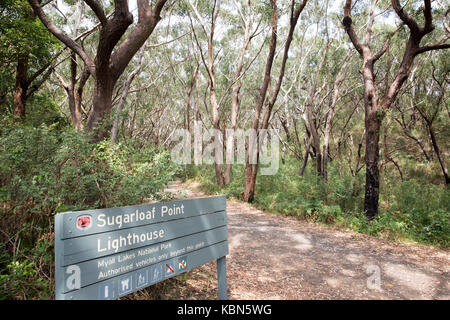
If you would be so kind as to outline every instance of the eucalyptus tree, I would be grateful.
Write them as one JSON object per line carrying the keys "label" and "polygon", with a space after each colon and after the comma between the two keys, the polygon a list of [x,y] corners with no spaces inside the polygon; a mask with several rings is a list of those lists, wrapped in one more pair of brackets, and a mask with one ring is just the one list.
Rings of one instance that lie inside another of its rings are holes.
{"label": "eucalyptus tree", "polygon": [[[190,14],[188,13],[195,41],[199,51],[201,59],[207,71],[209,86],[209,92],[212,120],[212,124],[214,131],[214,135],[212,138],[217,144],[221,138],[217,134],[220,129],[220,125],[219,104],[217,96],[217,85],[215,67],[215,63],[216,55],[214,51],[214,37],[216,30],[218,17],[220,12],[222,0],[214,0],[211,4],[203,3],[207,8],[210,23],[208,25],[204,20],[196,5],[189,1],[188,2],[198,21],[199,22],[204,36],[207,40],[207,49],[206,58],[198,37]],[[220,152],[222,148],[214,148],[214,166],[218,185],[222,186],[225,184],[222,170],[223,152]]]}
{"label": "eucalyptus tree", "polygon": [[[244,75],[259,54],[261,50],[249,53],[250,43],[260,32],[262,17],[254,8],[259,6],[249,1],[241,1],[233,0],[231,7],[229,2],[216,0],[211,2],[196,2],[188,1],[190,9],[187,13],[190,20],[192,32],[199,55],[198,60],[202,62],[207,75],[208,83],[210,112],[215,135],[222,131],[226,134],[226,161],[225,172],[222,168],[223,158],[223,144],[221,143],[222,137],[214,136],[214,140],[222,147],[214,149],[214,166],[218,185],[223,186],[230,183],[232,163],[234,151],[234,134],[237,128],[241,105],[240,96]],[[231,104],[230,127],[225,130],[226,124],[225,116],[228,99],[231,91]],[[234,55],[236,40],[240,40],[236,63],[229,58]],[[207,49],[202,49],[205,41]],[[194,20],[200,27],[196,28]],[[224,65],[221,69],[220,62]],[[237,11],[237,15],[231,12]],[[219,89],[222,94],[218,95]],[[231,70],[235,71],[230,75]],[[246,54],[250,56],[246,59]],[[223,124],[221,129],[221,119]]]}
{"label": "eucalyptus tree", "polygon": [[[413,84],[411,91],[411,100],[413,108],[417,111],[424,123],[433,149],[435,153],[442,171],[444,181],[447,186],[450,184],[450,179],[445,159],[436,134],[436,125],[441,117],[445,118],[449,115],[440,115],[443,106],[448,98],[448,77],[449,71],[448,60],[444,54],[436,59],[430,56],[426,58],[431,67],[427,70],[431,76],[420,75],[420,70],[410,79]],[[442,60],[438,58],[444,58]]]}
{"label": "eucalyptus tree", "polygon": [[254,60],[259,54],[260,50],[254,54],[256,56],[250,61],[246,65],[245,56],[252,40],[254,38],[260,33],[260,27],[262,19],[262,16],[259,17],[255,16],[252,10],[252,6],[254,6],[250,0],[245,5],[245,0],[238,4],[235,0],[234,3],[238,12],[241,23],[241,27],[243,31],[242,45],[239,51],[235,68],[235,72],[232,79],[232,102],[230,123],[231,127],[227,132],[226,155],[226,166],[224,176],[224,184],[226,185],[230,183],[231,177],[232,162],[234,151],[234,134],[236,131],[240,114],[241,104],[240,93],[243,83],[242,78]]}
{"label": "eucalyptus tree", "polygon": [[[70,50],[69,59],[69,75],[67,76],[55,69],[54,73],[60,84],[64,89],[67,95],[69,108],[72,120],[73,126],[75,130],[82,130],[83,128],[82,110],[83,90],[90,76],[90,72],[83,63],[80,75],[78,75],[79,63],[75,51]],[[80,39],[83,44],[85,37],[91,34],[96,27],[95,27],[87,32],[82,32],[84,28],[82,24],[85,14],[85,3],[81,0],[76,3],[75,9],[71,15],[63,13],[58,7],[58,3],[51,3],[63,17],[63,22],[70,31],[70,35],[75,39]],[[64,63],[60,69],[64,72],[67,67]]]}
{"label": "eucalyptus tree", "polygon": [[99,32],[99,38],[94,58],[79,44],[70,37],[53,22],[44,11],[39,0],[28,0],[32,7],[35,14],[52,34],[81,57],[94,80],[92,107],[89,114],[86,125],[86,130],[91,133],[93,143],[102,140],[107,136],[108,120],[112,106],[112,98],[115,86],[117,81],[135,54],[150,36],[161,18],[161,13],[168,0],[158,0],[153,5],[147,0],[137,0],[137,22],[128,34],[125,33],[133,23],[133,17],[127,0],[113,0],[114,10],[110,18],[105,9],[98,0],[83,0],[91,9],[100,23]]}
{"label": "eucalyptus tree", "polygon": [[[351,15],[352,7],[352,0],[346,0],[344,8],[344,17],[342,23],[353,45],[363,60],[362,73],[364,85],[366,145],[365,155],[366,177],[364,208],[367,218],[372,219],[378,214],[379,184],[379,147],[380,129],[384,115],[394,102],[403,84],[409,76],[415,57],[420,54],[428,51],[449,48],[450,44],[446,42],[448,35],[442,40],[435,44],[421,45],[422,40],[435,29],[433,22],[433,12],[430,0],[423,0],[423,7],[417,8],[417,2],[407,7],[401,5],[398,0],[391,0],[391,5],[395,13],[402,23],[397,30],[405,25],[409,30],[409,35],[406,40],[402,59],[392,81],[387,85],[384,93],[380,92],[375,83],[375,73],[374,64],[387,52],[392,37],[395,31],[387,35],[383,46],[375,52],[372,41],[374,35],[373,28],[378,0],[373,0],[370,6],[370,11],[363,43],[354,28]],[[407,13],[407,9],[411,10],[415,8],[423,12],[424,22],[423,26],[419,25],[418,19]],[[382,94],[381,99],[378,97]]]}
{"label": "eucalyptus tree", "polygon": [[308,97],[306,103],[306,108],[307,120],[309,129],[311,136],[311,140],[315,150],[316,158],[316,169],[319,176],[323,176],[322,167],[322,156],[321,151],[320,140],[318,129],[318,125],[313,108],[314,99],[316,96],[317,85],[318,85],[320,75],[325,62],[330,45],[330,41],[328,39],[324,49],[323,49],[320,61],[315,71],[314,77],[309,89]]}
{"label": "eucalyptus tree", "polygon": [[[291,1],[290,9],[289,30],[284,47],[279,76],[275,85],[272,93],[267,102],[267,105],[263,114],[261,112],[264,104],[266,100],[266,96],[270,81],[275,54],[276,49],[278,20],[277,5],[276,0],[271,0],[272,12],[272,21],[271,34],[268,53],[265,67],[264,76],[254,111],[251,129],[259,133],[261,129],[265,130],[268,128],[273,108],[278,96],[285,73],[285,69],[291,43],[292,43],[294,31],[300,16],[308,1],[304,0],[297,6],[294,0]],[[258,137],[256,143],[250,143],[246,153],[245,166],[245,186],[243,194],[244,201],[248,202],[252,202],[254,198],[260,151],[260,143],[261,139]]]}
{"label": "eucalyptus tree", "polygon": [[37,19],[28,3],[20,1],[5,0],[0,3],[0,63],[2,67],[0,74],[0,102],[6,100],[12,90],[13,102],[13,108],[12,112],[15,117],[19,119],[25,119],[26,113],[26,104],[28,99],[38,90],[49,77],[53,70],[53,63],[56,55],[57,43],[43,25]]}

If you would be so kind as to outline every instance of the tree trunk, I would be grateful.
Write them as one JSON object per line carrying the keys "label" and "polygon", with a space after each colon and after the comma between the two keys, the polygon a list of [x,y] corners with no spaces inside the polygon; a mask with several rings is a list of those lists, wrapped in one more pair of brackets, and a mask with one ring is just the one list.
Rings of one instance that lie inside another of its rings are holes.
{"label": "tree trunk", "polygon": [[432,127],[431,123],[427,123],[427,127],[430,135],[433,147],[434,150],[437,156],[443,173],[444,179],[446,186],[448,186],[450,182],[450,181],[447,168],[444,160],[440,151],[436,138],[434,131]]}
{"label": "tree trunk", "polygon": [[111,125],[110,118],[113,90],[117,80],[123,72],[135,54],[142,46],[151,34],[158,23],[161,19],[160,14],[167,0],[160,0],[150,3],[145,0],[137,0],[137,25],[123,38],[129,26],[133,23],[133,16],[129,10],[128,0],[114,0],[114,14],[110,19],[97,1],[84,1],[91,9],[101,24],[95,59],[92,59],[82,46],[77,43],[55,25],[44,12],[38,0],[28,0],[34,12],[51,33],[68,47],[82,58],[87,68],[94,79],[93,101],[91,110],[86,123],[86,130],[90,135],[90,140],[95,143],[104,139],[109,131],[108,129]]}
{"label": "tree trunk", "polygon": [[[273,107],[275,103],[283,81],[288,54],[293,37],[294,31],[300,15],[307,3],[307,0],[304,0],[295,10],[295,2],[292,0],[290,14],[290,23],[289,30],[284,49],[279,76],[272,95],[267,104],[267,108],[263,116],[262,126],[259,126],[259,121],[261,110],[266,98],[266,94],[270,81],[272,66],[275,54],[277,37],[277,5],[276,0],[271,0],[273,12],[272,17],[272,34],[269,47],[269,53],[267,58],[263,83],[260,92],[251,127],[256,133],[256,141],[253,142],[256,147],[252,152],[249,142],[249,149],[246,156],[245,177],[245,189],[243,195],[244,202],[253,202],[255,189],[257,172],[258,168],[260,144],[263,140],[260,136],[260,129],[267,130]],[[253,164],[249,163],[250,155],[256,162]],[[254,152],[256,154],[250,154]]]}
{"label": "tree trunk", "polygon": [[232,99],[231,122],[231,134],[227,134],[226,153],[226,163],[224,177],[224,181],[225,185],[229,184],[231,180],[232,160],[234,152],[234,134],[236,130],[240,109],[240,104],[239,95],[242,84],[239,78],[240,78],[244,63],[244,56],[250,41],[249,27],[250,27],[249,23],[246,23],[245,28],[244,41],[239,54],[236,70],[233,81],[235,81],[232,92]]}
{"label": "tree trunk", "polygon": [[321,171],[322,161],[322,157],[320,147],[320,140],[316,126],[316,122],[313,115],[312,110],[312,105],[308,105],[310,106],[307,109],[307,117],[312,139],[312,144],[315,151],[316,159],[316,167],[317,173],[320,177],[322,174],[322,169]]}
{"label": "tree trunk", "polygon": [[365,192],[364,209],[368,219],[373,219],[378,212],[379,184],[379,140],[382,115],[378,103],[378,97],[375,85],[372,59],[365,58],[362,72],[364,80],[365,123],[366,139],[365,161],[366,165],[366,179]]}
{"label": "tree trunk", "polygon": [[306,168],[307,163],[310,151],[310,149],[312,141],[312,135],[308,140],[306,145],[304,158],[303,159],[302,165],[300,169],[299,174],[301,176],[303,176],[304,172]]}
{"label": "tree trunk", "polygon": [[19,55],[17,63],[16,72],[16,79],[15,90],[13,98],[13,104],[14,108],[13,113],[15,118],[25,120],[26,105],[27,93],[29,83],[27,79],[28,63],[28,54],[24,55]]}
{"label": "tree trunk", "polygon": [[83,130],[82,114],[82,104],[83,90],[86,83],[90,76],[90,71],[86,68],[84,68],[83,72],[79,81],[78,88],[74,91],[75,103],[74,114],[73,119],[74,123],[74,128],[77,130]]}
{"label": "tree trunk", "polygon": [[91,142],[95,143],[103,140],[106,138],[109,131],[110,123],[110,115],[112,104],[112,98],[114,83],[106,77],[98,77],[94,82],[94,87],[92,107],[86,125],[86,130],[91,136]]}
{"label": "tree trunk", "polygon": [[[211,83],[210,92],[210,99],[212,108],[213,120],[213,124],[214,134],[213,138],[216,144],[218,143],[218,139],[220,139],[218,135],[220,131],[219,120],[218,105],[215,90],[215,82]],[[223,156],[223,152],[217,152],[216,147],[214,150],[214,163],[217,182],[220,187],[225,185],[222,168]],[[223,144],[222,145],[223,148]]]}
{"label": "tree trunk", "polygon": [[[259,121],[261,110],[266,98],[266,95],[270,80],[273,61],[275,55],[277,35],[277,8],[276,1],[272,0],[272,31],[268,55],[266,63],[263,82],[259,92],[259,95],[251,127],[254,133],[257,133],[259,128]],[[258,144],[257,141],[249,141],[246,156],[244,175],[245,175],[245,188],[243,194],[243,200],[249,203],[253,201],[254,197],[259,156]],[[250,162],[251,157],[253,161]],[[251,140],[250,136],[249,140]]]}
{"label": "tree trunk", "polygon": [[[211,14],[211,23],[209,28],[207,28],[196,8],[192,3],[189,3],[197,16],[202,26],[202,28],[208,40],[208,51],[207,62],[206,62],[194,28],[191,19],[191,26],[193,31],[194,37],[201,55],[203,63],[208,72],[209,82],[209,88],[211,111],[213,126],[213,136],[210,140],[214,140],[216,147],[219,143],[218,139],[220,139],[219,135],[220,131],[219,107],[216,94],[216,83],[214,67],[214,62],[215,58],[214,53],[213,43],[216,20],[218,16],[220,3],[215,0],[213,4],[213,8]],[[214,148],[214,164],[217,182],[219,186],[224,186],[224,178],[222,169],[223,157],[223,143],[220,142],[222,148],[222,152],[218,152],[217,148]],[[209,29],[209,32],[206,30]]]}
{"label": "tree trunk", "polygon": [[424,26],[420,27],[415,19],[407,13],[398,0],[391,0],[391,4],[397,15],[410,30],[410,34],[405,47],[400,65],[394,79],[388,87],[380,103],[378,104],[377,92],[374,81],[373,64],[382,57],[389,47],[390,40],[395,31],[388,36],[382,48],[373,56],[370,47],[372,35],[372,28],[374,20],[377,0],[373,0],[372,4],[364,44],[361,43],[353,27],[353,22],[351,17],[352,1],[346,0],[344,8],[344,18],[342,22],[349,37],[355,48],[363,59],[363,74],[364,84],[366,143],[366,187],[364,207],[367,217],[371,220],[378,212],[379,172],[378,164],[379,160],[379,132],[383,115],[390,107],[395,100],[401,87],[410,74],[412,65],[416,56],[427,51],[443,49],[450,47],[449,43],[440,43],[433,45],[427,45],[420,47],[420,43],[423,37],[432,32],[435,28],[432,21],[431,0],[424,0],[423,14],[425,19]]}
{"label": "tree trunk", "polygon": [[[329,48],[330,44],[330,41],[328,41],[324,50],[314,79],[309,92],[308,99],[306,105],[307,117],[309,128],[312,138],[312,144],[314,148],[316,155],[316,167],[317,173],[320,177],[322,174],[322,157],[320,145],[320,139],[316,125],[316,121],[313,109],[314,98],[316,93],[316,89],[318,84],[320,73],[324,65]],[[326,157],[326,155],[323,156]]]}
{"label": "tree trunk", "polygon": [[81,114],[81,101],[80,97],[76,94],[76,90],[75,88],[77,80],[76,81],[77,71],[77,65],[76,54],[72,50],[70,57],[71,61],[70,62],[70,66],[71,72],[70,81],[67,87],[65,87],[66,91],[68,95],[69,107],[71,114],[73,125],[75,130],[80,130],[83,128]]}
{"label": "tree trunk", "polygon": [[365,153],[366,173],[365,198],[364,203],[364,209],[368,218],[373,219],[378,212],[379,184],[379,138],[380,122],[378,119],[374,118],[369,115],[366,119],[366,149]]}
{"label": "tree trunk", "polygon": [[[322,156],[323,154],[322,163],[322,170],[323,180],[326,184],[328,181],[328,172],[327,168],[328,164],[329,142],[330,130],[325,130],[324,139],[323,151]],[[328,118],[327,121],[328,123]]]}

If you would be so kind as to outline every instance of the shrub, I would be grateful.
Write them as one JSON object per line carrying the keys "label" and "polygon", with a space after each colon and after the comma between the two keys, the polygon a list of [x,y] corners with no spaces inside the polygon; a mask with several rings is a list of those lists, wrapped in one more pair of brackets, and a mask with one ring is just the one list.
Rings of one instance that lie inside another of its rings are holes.
{"label": "shrub", "polygon": [[137,146],[133,143],[113,144],[107,140],[95,144],[89,143],[84,134],[70,129],[61,130],[59,123],[35,127],[10,123],[0,128],[0,231],[0,245],[2,246],[0,258],[0,298],[37,298],[48,297],[52,295],[53,231],[53,217],[55,213],[72,210],[81,210],[138,204],[148,200],[159,200],[162,196],[161,192],[177,173],[179,168],[172,163],[168,152],[160,148],[149,146]]}
{"label": "shrub", "polygon": [[[427,184],[425,180],[413,179],[404,181],[392,180],[389,175],[383,176],[380,198],[380,208],[379,213],[372,221],[368,221],[363,211],[364,187],[364,172],[360,172],[355,178],[348,171],[339,172],[339,168],[332,163],[329,165],[328,180],[326,184],[317,176],[313,167],[308,167],[302,178],[298,174],[298,161],[289,158],[274,176],[258,176],[253,205],[261,209],[276,213],[295,216],[310,221],[335,225],[358,232],[394,240],[411,240],[447,248],[450,244],[450,214],[448,210],[450,206],[450,194],[446,188],[438,185]],[[197,172],[199,181],[204,191],[212,193],[220,193],[240,199],[244,188],[244,167],[234,165],[233,170],[233,179],[229,186],[222,188],[218,187],[213,166],[203,166]]]}

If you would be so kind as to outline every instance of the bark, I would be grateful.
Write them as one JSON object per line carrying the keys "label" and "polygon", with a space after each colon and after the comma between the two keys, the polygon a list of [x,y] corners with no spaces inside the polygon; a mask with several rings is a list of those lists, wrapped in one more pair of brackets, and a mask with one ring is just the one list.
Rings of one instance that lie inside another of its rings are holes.
{"label": "bark", "polygon": [[66,91],[68,91],[69,103],[69,107],[71,114],[73,123],[75,130],[79,130],[82,128],[81,113],[80,105],[76,103],[75,94],[76,77],[77,73],[77,67],[76,54],[73,52],[71,52],[70,57],[70,67],[71,73],[69,85]]}
{"label": "bark", "polygon": [[194,165],[198,165],[202,163],[202,151],[203,147],[202,138],[202,122],[200,110],[199,94],[198,81],[198,76],[195,80],[195,91],[194,114]]}
{"label": "bark", "polygon": [[324,182],[327,183],[328,179],[328,169],[327,171],[328,165],[329,143],[329,139],[331,132],[331,126],[332,120],[334,117],[334,108],[327,113],[327,117],[324,134],[323,154],[322,165],[322,173]]}
{"label": "bark", "polygon": [[28,61],[28,54],[24,55],[20,55],[18,58],[16,70],[16,77],[15,90],[13,98],[14,111],[14,117],[22,119],[25,119],[25,111],[26,111],[25,107],[28,87],[29,83],[27,79]]}
{"label": "bark", "polygon": [[[215,89],[215,83],[213,86],[211,83],[210,90],[210,101],[212,109],[214,134],[213,138],[217,143],[218,141],[216,140],[221,138],[217,135],[220,131],[220,127],[219,123],[220,119],[219,116],[217,99]],[[219,186],[224,186],[225,184],[222,168],[223,156],[223,152],[218,153],[216,148],[214,154],[214,162],[215,170],[217,181]]]}
{"label": "bark", "polygon": [[[214,65],[214,60],[213,41],[215,25],[216,17],[215,10],[212,13],[213,16],[210,35],[208,39],[208,72],[210,79],[210,100],[213,123],[213,127],[215,134],[220,132],[220,128],[219,105],[217,101],[216,88],[216,83]],[[217,181],[219,186],[224,186],[225,184],[222,168],[223,156],[223,152],[218,153],[215,148],[214,155],[214,162],[215,170]],[[213,138],[216,142],[219,137],[215,135]],[[214,8],[215,9],[216,5],[214,5]]]}
{"label": "bark", "polygon": [[364,86],[365,118],[366,142],[365,158],[366,168],[366,181],[364,207],[366,215],[369,219],[373,219],[378,212],[379,184],[379,137],[382,117],[379,112],[378,97],[377,91],[375,85],[373,66],[372,60],[365,58],[363,69]]}
{"label": "bark", "polygon": [[[74,128],[76,131],[83,130],[82,113],[82,95],[83,89],[90,75],[86,68],[82,71],[79,81],[78,88],[76,86],[78,81],[77,78],[77,71],[78,67],[77,56],[75,52],[71,50],[70,57],[70,77],[68,85],[63,81],[61,77],[55,72],[60,82],[68,95],[69,107]],[[77,5],[81,7],[80,12],[73,28],[73,34],[76,39],[80,35],[78,35],[82,20],[84,16],[84,6],[83,2],[79,2]]]}
{"label": "bark", "polygon": [[81,113],[83,112],[82,103],[83,93],[84,87],[86,83],[90,76],[90,74],[89,70],[85,67],[82,73],[79,81],[78,86],[74,93],[75,97],[75,106],[74,113],[75,117],[74,128],[78,130],[82,130],[84,126],[83,126]]}
{"label": "bark", "polygon": [[195,83],[198,73],[199,68],[199,64],[197,64],[197,65],[192,76],[190,84],[188,90],[187,95],[187,99],[185,115],[185,129],[189,132],[191,131],[190,126],[190,119],[191,99],[192,93]]}

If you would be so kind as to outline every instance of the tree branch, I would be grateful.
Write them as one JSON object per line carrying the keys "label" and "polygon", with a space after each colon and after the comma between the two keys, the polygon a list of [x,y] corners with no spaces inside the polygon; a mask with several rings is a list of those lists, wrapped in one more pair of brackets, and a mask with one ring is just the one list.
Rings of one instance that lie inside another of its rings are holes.
{"label": "tree branch", "polygon": [[366,46],[370,46],[371,39],[372,35],[374,18],[374,14],[377,2],[379,1],[377,0],[373,0],[372,4],[371,5],[369,17],[369,20],[367,24],[367,27],[365,39],[365,44]]}
{"label": "tree branch", "polygon": [[41,79],[32,86],[31,87],[28,91],[27,94],[27,98],[28,98],[41,87],[43,83],[47,80],[53,71],[54,69],[52,65],[51,68],[50,66],[44,75],[43,75]]}
{"label": "tree branch", "polygon": [[64,33],[58,28],[56,26],[46,15],[39,4],[38,0],[28,0],[34,12],[39,18],[46,27],[51,33],[68,47],[74,51],[82,58],[86,65],[89,69],[90,73],[96,78],[95,66],[93,61],[83,49],[82,47],[77,44],[77,43]]}
{"label": "tree branch", "polygon": [[153,31],[157,24],[161,19],[160,14],[167,0],[158,0],[153,9],[149,6],[141,4],[147,0],[138,0],[139,15],[140,19],[135,27],[117,48],[111,57],[111,69],[113,77],[118,77],[123,71],[135,54],[148,38]]}
{"label": "tree branch", "polygon": [[404,11],[402,6],[400,5],[399,0],[391,0],[391,3],[393,8],[399,17],[409,28],[413,34],[417,34],[420,33],[420,29],[416,21]]}
{"label": "tree branch", "polygon": [[425,23],[423,31],[425,34],[431,32],[434,28],[432,22],[431,5],[430,0],[424,0],[424,9]]}
{"label": "tree branch", "polygon": [[438,43],[440,44],[422,46],[415,51],[414,56],[416,56],[419,54],[429,51],[434,50],[445,49],[450,48],[450,43]]}
{"label": "tree branch", "polygon": [[403,25],[403,22],[396,30],[389,34],[383,46],[380,51],[377,52],[372,59],[373,62],[375,62],[380,58],[382,57],[389,47],[390,41],[393,36]]}
{"label": "tree branch", "polygon": [[346,2],[344,8],[344,17],[342,22],[347,33],[355,48],[362,57],[363,55],[363,48],[354,30],[351,17],[351,5],[352,1],[350,0],[346,0]]}
{"label": "tree branch", "polygon": [[96,0],[84,0],[84,1],[94,12],[102,25],[103,26],[105,26],[107,24],[108,20],[102,7]]}

